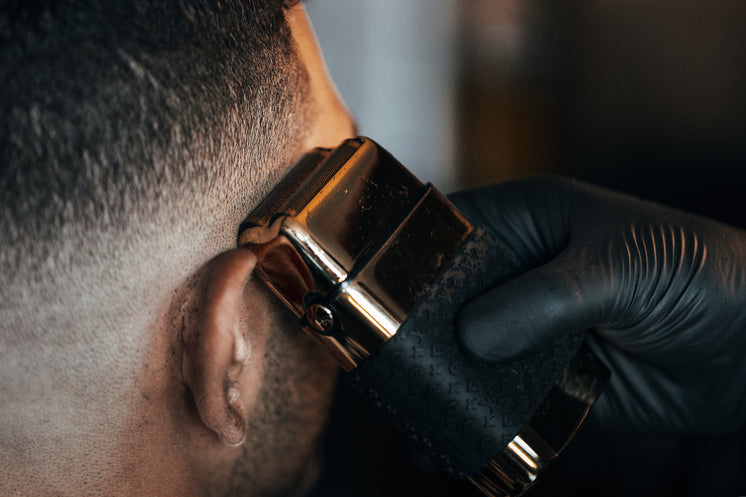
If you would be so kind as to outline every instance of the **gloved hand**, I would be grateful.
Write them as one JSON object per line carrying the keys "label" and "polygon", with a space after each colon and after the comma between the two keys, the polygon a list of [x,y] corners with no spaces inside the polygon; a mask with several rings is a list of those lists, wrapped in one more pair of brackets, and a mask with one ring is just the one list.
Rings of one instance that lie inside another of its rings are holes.
{"label": "gloved hand", "polygon": [[673,431],[687,433],[736,432],[746,423],[746,232],[720,223],[582,183],[558,178],[539,178],[503,184],[453,195],[452,199],[468,218],[494,232],[527,271],[468,303],[459,315],[458,337],[465,352],[479,361],[495,362],[528,354],[573,331],[588,329],[586,341],[612,373],[611,379],[591,414],[605,426],[627,430]]}

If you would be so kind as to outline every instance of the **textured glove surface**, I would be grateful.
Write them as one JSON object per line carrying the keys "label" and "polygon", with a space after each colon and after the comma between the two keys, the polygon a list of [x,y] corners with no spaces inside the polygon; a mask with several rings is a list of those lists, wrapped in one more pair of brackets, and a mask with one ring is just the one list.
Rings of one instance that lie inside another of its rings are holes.
{"label": "textured glove surface", "polygon": [[607,427],[625,430],[644,430],[698,433],[737,431],[746,422],[746,232],[713,221],[574,181],[558,178],[539,178],[503,184],[453,195],[451,199],[470,220],[492,231],[521,264],[524,273],[472,300],[460,313],[458,336],[465,353],[485,362],[498,362],[530,354],[571,332],[590,328],[586,341],[612,372],[611,380],[591,414]]}

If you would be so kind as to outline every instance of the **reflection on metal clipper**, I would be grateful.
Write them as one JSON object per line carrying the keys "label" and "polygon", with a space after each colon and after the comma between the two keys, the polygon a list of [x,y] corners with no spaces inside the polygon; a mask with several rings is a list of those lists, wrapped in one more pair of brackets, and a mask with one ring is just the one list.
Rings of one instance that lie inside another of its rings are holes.
{"label": "reflection on metal clipper", "polygon": [[259,257],[258,274],[289,309],[299,317],[301,325],[327,349],[350,374],[357,388],[405,432],[416,447],[457,478],[467,478],[489,496],[517,495],[526,490],[569,441],[604,386],[609,373],[582,344],[580,333],[563,340],[533,357],[513,363],[493,366],[470,361],[460,350],[454,338],[453,323],[461,306],[469,299],[517,273],[516,263],[489,232],[473,226],[434,186],[422,183],[371,139],[360,137],[346,141],[334,150],[317,149],[306,155],[241,224],[238,242],[251,247]]}

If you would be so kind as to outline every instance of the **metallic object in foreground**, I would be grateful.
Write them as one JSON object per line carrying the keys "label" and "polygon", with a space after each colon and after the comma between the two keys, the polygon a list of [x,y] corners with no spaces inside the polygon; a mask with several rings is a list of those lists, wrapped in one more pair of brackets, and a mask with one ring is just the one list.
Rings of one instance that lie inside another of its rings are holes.
{"label": "metallic object in foreground", "polygon": [[348,140],[332,151],[319,148],[303,158],[240,226],[239,245],[249,245],[259,256],[258,274],[282,301],[300,318],[302,324],[349,372],[358,389],[408,435],[414,446],[455,477],[468,478],[487,495],[516,495],[527,489],[570,439],[599,394],[608,374],[575,335],[530,359],[501,366],[482,365],[465,357],[454,340],[453,324],[460,307],[470,298],[516,273],[516,263],[491,235],[471,225],[438,190],[419,181],[388,153],[366,137]]}

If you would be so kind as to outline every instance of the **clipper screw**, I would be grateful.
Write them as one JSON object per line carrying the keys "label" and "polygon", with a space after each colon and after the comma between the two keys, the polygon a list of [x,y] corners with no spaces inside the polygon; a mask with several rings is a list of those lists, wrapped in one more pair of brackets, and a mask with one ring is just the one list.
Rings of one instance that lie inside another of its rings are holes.
{"label": "clipper screw", "polygon": [[306,319],[309,326],[316,332],[326,335],[330,334],[334,326],[334,317],[332,311],[327,307],[321,304],[310,304],[306,310]]}

